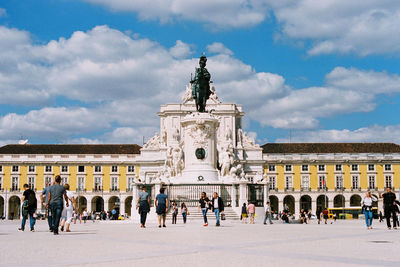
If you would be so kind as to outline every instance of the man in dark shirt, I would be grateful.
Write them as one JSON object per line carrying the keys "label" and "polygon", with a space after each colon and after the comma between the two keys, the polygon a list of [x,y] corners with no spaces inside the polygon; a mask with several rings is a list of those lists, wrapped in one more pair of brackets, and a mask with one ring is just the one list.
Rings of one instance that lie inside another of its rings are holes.
{"label": "man in dark shirt", "polygon": [[55,185],[51,186],[48,198],[48,206],[50,207],[52,216],[52,228],[54,235],[58,235],[58,229],[61,216],[63,208],[63,196],[66,202],[66,207],[68,207],[69,206],[65,188],[60,184],[61,182],[61,178],[58,174],[55,178]]}
{"label": "man in dark shirt", "polygon": [[220,212],[221,214],[224,210],[224,204],[222,198],[220,197],[219,196],[217,192],[214,192],[213,198],[211,202],[212,204],[212,209],[215,214],[216,218],[216,225],[217,227],[220,226]]}
{"label": "man in dark shirt", "polygon": [[162,188],[161,187],[160,192],[156,197],[155,204],[156,208],[156,212],[158,216],[159,228],[161,228],[161,217],[163,221],[163,227],[166,227],[165,223],[166,219],[166,214],[168,210],[168,204],[169,206],[168,197],[165,193],[164,195],[165,189],[166,188]]}
{"label": "man in dark shirt", "polygon": [[396,199],[396,195],[392,192],[390,187],[386,187],[386,193],[382,194],[380,192],[378,197],[383,198],[384,210],[384,216],[385,214],[388,229],[391,229],[391,224],[390,220],[392,216],[393,219],[393,228],[397,230],[396,224],[397,226],[397,215],[395,211],[395,208],[394,203]]}
{"label": "man in dark shirt", "polygon": [[29,188],[28,184],[24,184],[23,188],[25,190],[23,194],[22,200],[23,204],[22,207],[22,216],[21,228],[19,228],[19,231],[24,231],[26,222],[28,216],[29,214],[30,222],[30,231],[35,232],[34,228],[35,222],[34,214],[36,210],[37,206],[37,202],[35,194],[35,192]]}

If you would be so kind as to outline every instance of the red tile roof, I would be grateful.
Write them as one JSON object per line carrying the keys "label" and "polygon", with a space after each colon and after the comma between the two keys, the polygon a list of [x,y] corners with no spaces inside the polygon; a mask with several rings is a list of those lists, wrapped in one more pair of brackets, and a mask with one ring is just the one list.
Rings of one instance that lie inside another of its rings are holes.
{"label": "red tile roof", "polygon": [[392,143],[267,143],[262,146],[263,150],[263,153],[272,154],[299,154],[322,153],[400,153],[400,145]]}
{"label": "red tile roof", "polygon": [[52,145],[42,144],[38,145],[34,144],[16,145],[6,145],[0,148],[0,154],[140,154],[140,146],[135,144],[89,144],[62,144]]}

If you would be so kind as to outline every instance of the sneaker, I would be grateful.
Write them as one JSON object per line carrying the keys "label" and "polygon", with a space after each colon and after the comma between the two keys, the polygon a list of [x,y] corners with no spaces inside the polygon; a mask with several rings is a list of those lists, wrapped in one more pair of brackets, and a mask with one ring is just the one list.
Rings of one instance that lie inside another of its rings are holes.
{"label": "sneaker", "polygon": [[18,231],[23,232],[24,230],[25,229],[19,228],[18,227]]}
{"label": "sneaker", "polygon": [[266,223],[263,224],[266,225]]}
{"label": "sneaker", "polygon": [[35,230],[33,229],[29,230],[32,232],[35,232]]}
{"label": "sneaker", "polygon": [[216,226],[219,227],[220,225],[221,224],[217,223]]}
{"label": "sneaker", "polygon": [[205,223],[204,226],[208,226],[208,223]]}
{"label": "sneaker", "polygon": [[397,227],[393,227],[394,230],[397,230]]}
{"label": "sneaker", "polygon": [[163,227],[165,228],[166,226],[164,223]]}

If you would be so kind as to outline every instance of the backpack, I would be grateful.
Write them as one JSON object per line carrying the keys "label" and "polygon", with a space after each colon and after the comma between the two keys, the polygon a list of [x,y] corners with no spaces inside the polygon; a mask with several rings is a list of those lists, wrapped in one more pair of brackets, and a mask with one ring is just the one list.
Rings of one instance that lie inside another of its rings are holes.
{"label": "backpack", "polygon": [[28,196],[28,205],[29,207],[33,207],[37,208],[35,206],[37,201],[36,198],[35,194],[32,190]]}

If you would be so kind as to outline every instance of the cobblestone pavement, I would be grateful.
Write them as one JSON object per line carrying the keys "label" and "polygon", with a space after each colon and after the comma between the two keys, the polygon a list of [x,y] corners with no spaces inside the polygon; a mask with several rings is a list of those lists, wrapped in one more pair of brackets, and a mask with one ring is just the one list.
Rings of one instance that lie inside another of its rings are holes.
{"label": "cobblestone pavement", "polygon": [[400,266],[400,230],[387,230],[385,224],[374,221],[374,229],[367,231],[362,220],[346,221],[339,221],[333,224],[319,225],[314,221],[307,225],[285,224],[264,225],[260,223],[252,225],[242,224],[238,221],[230,222],[224,221],[221,227],[214,227],[215,220],[211,220],[209,227],[203,227],[200,221],[193,221],[183,225],[179,220],[177,225],[167,224],[167,228],[161,228],[150,222],[145,230],[138,225],[125,221],[114,222],[108,221],[72,225],[70,234],[62,232],[57,237],[47,231],[46,221],[38,221],[35,232],[30,232],[29,228],[23,232],[18,232],[19,221],[0,221],[0,266],[17,266],[21,265],[40,266],[74,266],[78,265],[93,266],[244,266],[353,266],[361,265],[376,266]]}

